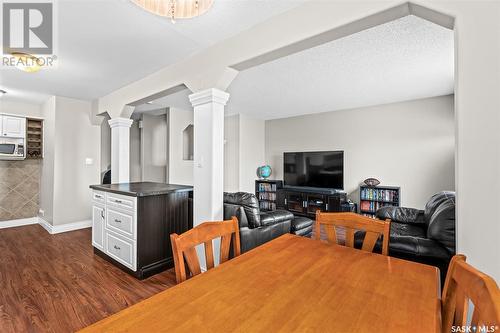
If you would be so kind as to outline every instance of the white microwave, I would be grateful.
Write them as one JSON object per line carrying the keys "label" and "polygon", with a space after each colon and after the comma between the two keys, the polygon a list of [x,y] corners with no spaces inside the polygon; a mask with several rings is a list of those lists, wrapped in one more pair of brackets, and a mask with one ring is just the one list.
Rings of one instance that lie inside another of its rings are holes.
{"label": "white microwave", "polygon": [[0,138],[0,160],[19,160],[25,158],[25,147],[23,138]]}

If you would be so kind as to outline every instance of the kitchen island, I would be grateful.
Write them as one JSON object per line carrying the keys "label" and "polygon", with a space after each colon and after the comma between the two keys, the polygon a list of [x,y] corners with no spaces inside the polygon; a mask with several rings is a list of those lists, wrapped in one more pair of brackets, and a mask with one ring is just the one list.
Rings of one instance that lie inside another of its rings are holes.
{"label": "kitchen island", "polygon": [[94,253],[117,266],[128,273],[140,279],[146,278],[174,266],[169,234],[174,233],[180,234],[192,228],[192,209],[189,198],[192,197],[192,186],[147,182],[130,183],[98,185],[91,185],[93,202],[92,223],[92,244],[94,248]]}

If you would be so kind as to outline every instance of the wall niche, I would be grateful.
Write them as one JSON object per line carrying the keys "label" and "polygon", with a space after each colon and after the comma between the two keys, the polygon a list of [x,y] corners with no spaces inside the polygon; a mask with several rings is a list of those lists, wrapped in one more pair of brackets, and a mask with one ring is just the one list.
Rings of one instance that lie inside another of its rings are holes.
{"label": "wall niche", "polygon": [[189,124],[183,131],[183,160],[191,160],[191,162],[194,158],[194,128],[193,124]]}

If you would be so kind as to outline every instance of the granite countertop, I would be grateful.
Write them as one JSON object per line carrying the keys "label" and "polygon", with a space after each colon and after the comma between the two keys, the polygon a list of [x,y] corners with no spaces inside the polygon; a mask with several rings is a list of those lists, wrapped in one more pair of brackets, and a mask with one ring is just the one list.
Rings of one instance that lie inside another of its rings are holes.
{"label": "granite countertop", "polygon": [[149,182],[134,182],[132,183],[109,184],[101,185],[91,185],[90,188],[95,190],[115,193],[130,196],[141,197],[159,195],[167,194],[177,192],[192,191],[194,187],[190,186],[172,184]]}

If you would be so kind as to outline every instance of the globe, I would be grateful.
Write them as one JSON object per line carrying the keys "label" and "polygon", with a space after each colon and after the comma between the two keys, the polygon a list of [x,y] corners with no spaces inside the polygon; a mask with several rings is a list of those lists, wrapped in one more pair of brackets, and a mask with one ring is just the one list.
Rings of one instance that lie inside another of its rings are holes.
{"label": "globe", "polygon": [[257,176],[260,178],[266,179],[270,177],[272,173],[272,169],[269,165],[265,165],[257,168]]}

